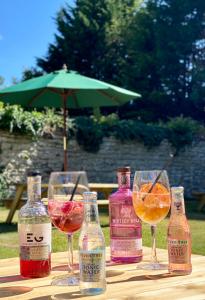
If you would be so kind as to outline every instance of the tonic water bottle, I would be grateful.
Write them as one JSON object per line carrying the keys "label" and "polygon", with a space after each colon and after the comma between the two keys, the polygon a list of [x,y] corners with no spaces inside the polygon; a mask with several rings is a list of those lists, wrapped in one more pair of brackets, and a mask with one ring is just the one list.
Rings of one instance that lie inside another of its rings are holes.
{"label": "tonic water bottle", "polygon": [[80,290],[82,294],[87,295],[92,295],[104,293],[106,289],[105,256],[105,242],[103,233],[100,225],[98,212],[97,199],[97,192],[84,192],[84,220],[81,229],[79,240],[79,258],[80,280]]}
{"label": "tonic water bottle", "polygon": [[27,184],[28,192],[27,190],[28,198],[27,203],[20,209],[18,217],[18,229],[20,249],[20,272],[21,276],[30,278],[43,277],[50,275],[51,263],[51,223],[45,207],[41,200],[41,177],[39,172],[28,173]]}
{"label": "tonic water bottle", "polygon": [[171,215],[168,228],[168,246],[169,266],[168,268],[170,273],[180,275],[184,275],[192,273],[191,256],[191,237],[189,225],[185,213],[185,208],[183,192],[185,191],[183,187],[171,187],[172,202],[171,211]]}
{"label": "tonic water bottle", "polygon": [[115,262],[127,263],[140,262],[142,259],[142,233],[141,222],[135,213],[133,206],[132,199],[132,193],[130,189],[130,169],[131,168],[127,167],[117,169],[118,185],[119,187],[117,191],[109,196],[109,206],[110,228],[110,236],[111,260]]}

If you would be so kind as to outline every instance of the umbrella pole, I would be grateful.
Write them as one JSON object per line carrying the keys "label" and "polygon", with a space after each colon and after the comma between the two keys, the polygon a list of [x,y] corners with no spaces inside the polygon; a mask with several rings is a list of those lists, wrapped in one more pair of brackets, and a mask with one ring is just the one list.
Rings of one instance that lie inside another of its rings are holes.
{"label": "umbrella pole", "polygon": [[63,139],[64,155],[64,171],[67,171],[68,170],[68,166],[67,149],[67,138],[66,121],[67,114],[66,99],[67,96],[64,92],[63,97]]}

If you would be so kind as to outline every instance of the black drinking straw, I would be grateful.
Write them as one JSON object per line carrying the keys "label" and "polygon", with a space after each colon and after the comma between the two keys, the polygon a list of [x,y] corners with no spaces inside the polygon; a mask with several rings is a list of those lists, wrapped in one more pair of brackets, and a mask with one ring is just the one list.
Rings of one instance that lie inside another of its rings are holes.
{"label": "black drinking straw", "polygon": [[146,194],[142,199],[142,201],[144,201],[147,195],[147,194],[151,193],[154,187],[158,181],[163,171],[171,164],[172,160],[176,155],[176,151],[175,153],[171,153],[170,155],[170,159],[167,161],[165,163],[162,169],[154,181],[150,188]]}
{"label": "black drinking straw", "polygon": [[70,201],[72,201],[75,194],[77,188],[80,180],[81,175],[80,173],[75,184],[74,188],[72,192],[72,194],[69,200]]}

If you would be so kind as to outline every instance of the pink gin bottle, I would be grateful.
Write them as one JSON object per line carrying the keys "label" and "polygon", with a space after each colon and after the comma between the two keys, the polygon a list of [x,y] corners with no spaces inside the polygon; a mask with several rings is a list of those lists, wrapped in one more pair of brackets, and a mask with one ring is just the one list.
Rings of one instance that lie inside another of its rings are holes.
{"label": "pink gin bottle", "polygon": [[142,260],[142,232],[141,223],[140,219],[136,215],[133,207],[132,200],[132,193],[130,189],[130,167],[124,167],[117,170],[118,182],[119,187],[117,191],[109,196],[109,206],[110,228],[110,237],[111,259],[114,262],[128,263],[139,262]]}

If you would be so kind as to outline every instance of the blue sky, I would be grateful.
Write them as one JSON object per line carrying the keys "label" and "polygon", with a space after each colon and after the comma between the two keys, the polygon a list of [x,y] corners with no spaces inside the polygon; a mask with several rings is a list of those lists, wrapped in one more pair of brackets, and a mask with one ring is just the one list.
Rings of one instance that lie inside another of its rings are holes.
{"label": "blue sky", "polygon": [[56,33],[56,27],[54,18],[61,7],[66,3],[73,4],[74,0],[0,0],[0,76],[4,76],[5,80],[4,85],[8,85],[12,84],[12,76],[21,79],[22,71],[27,67],[35,66],[35,57],[41,57],[45,55],[47,51],[49,43],[54,41],[54,33]]}

